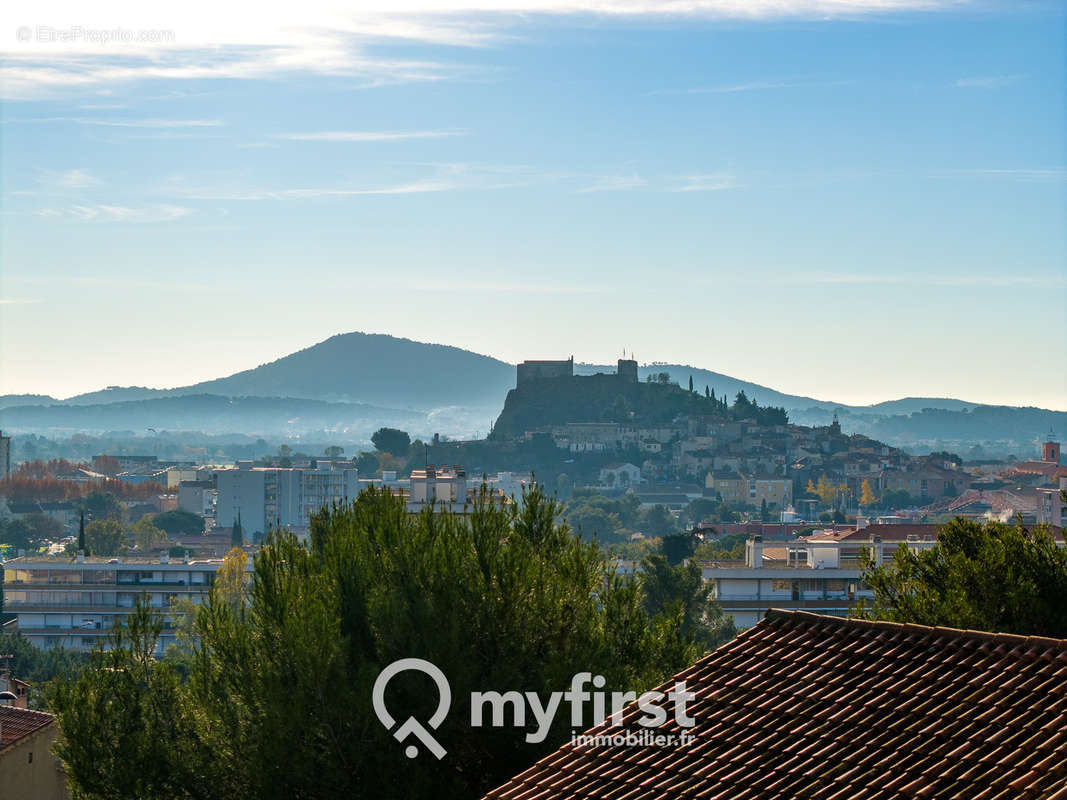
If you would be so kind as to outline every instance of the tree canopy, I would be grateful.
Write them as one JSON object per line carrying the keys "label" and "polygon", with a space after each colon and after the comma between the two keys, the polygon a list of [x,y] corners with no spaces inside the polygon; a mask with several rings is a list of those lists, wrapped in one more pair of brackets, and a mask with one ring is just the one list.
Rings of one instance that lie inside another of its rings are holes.
{"label": "tree canopy", "polygon": [[[380,670],[399,658],[424,657],[447,675],[454,699],[489,690],[545,693],[566,688],[577,671],[604,675],[607,691],[643,691],[663,681],[729,633],[691,573],[658,563],[650,578],[624,579],[591,543],[576,537],[561,520],[561,506],[537,488],[525,494],[523,504],[500,506],[481,494],[469,518],[429,512],[407,515],[401,498],[370,488],[349,506],[324,509],[311,517],[309,546],[286,531],[273,531],[254,561],[254,575],[244,597],[215,589],[196,615],[198,643],[190,661],[189,682],[181,685],[168,665],[148,659],[159,629],[139,608],[123,647],[56,689],[54,701],[65,743],[60,747],[76,798],[149,797],[204,798],[463,798],[478,797],[567,740],[571,716],[561,712],[543,744],[527,744],[524,734],[535,727],[472,728],[461,701],[433,736],[448,750],[447,760],[410,759],[371,711],[371,688]],[[406,673],[391,681],[386,705],[416,719],[428,719],[438,699],[423,675]]]}
{"label": "tree canopy", "polygon": [[176,509],[155,515],[152,521],[155,526],[163,530],[170,536],[202,534],[205,530],[205,522],[202,517],[194,513],[180,509]]}
{"label": "tree canopy", "polygon": [[400,457],[406,456],[410,450],[411,441],[409,433],[395,428],[383,427],[378,430],[372,435],[371,440],[377,451]]}
{"label": "tree canopy", "polygon": [[992,522],[984,524],[958,518],[943,526],[936,546],[916,553],[901,545],[891,561],[879,567],[867,562],[864,578],[876,594],[872,609],[862,611],[883,619],[934,626],[1067,638],[1067,550],[1058,546],[1046,529]]}

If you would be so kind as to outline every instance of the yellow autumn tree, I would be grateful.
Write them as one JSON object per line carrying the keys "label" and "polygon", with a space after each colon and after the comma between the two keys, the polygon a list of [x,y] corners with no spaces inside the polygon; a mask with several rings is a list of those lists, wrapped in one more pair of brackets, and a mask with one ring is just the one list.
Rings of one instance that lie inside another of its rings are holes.
{"label": "yellow autumn tree", "polygon": [[838,490],[830,481],[824,472],[820,477],[816,486],[815,490],[824,506],[829,506],[833,505]]}
{"label": "yellow autumn tree", "polygon": [[234,547],[225,555],[217,573],[213,590],[234,609],[240,608],[246,598],[246,592],[251,576],[247,569],[247,554],[240,548]]}
{"label": "yellow autumn tree", "polygon": [[804,493],[813,495],[817,493],[816,487],[812,479],[809,478],[806,489]]}
{"label": "yellow autumn tree", "polygon": [[861,490],[860,505],[865,507],[872,506],[877,502],[877,498],[873,491],[868,481],[864,480],[861,485]]}

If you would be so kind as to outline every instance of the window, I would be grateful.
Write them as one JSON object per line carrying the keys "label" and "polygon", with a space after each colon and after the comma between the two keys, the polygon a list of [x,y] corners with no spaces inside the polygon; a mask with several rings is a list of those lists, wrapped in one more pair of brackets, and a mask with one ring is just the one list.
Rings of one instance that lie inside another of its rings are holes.
{"label": "window", "polygon": [[772,591],[790,591],[792,586],[792,582],[787,580],[774,580],[772,583]]}

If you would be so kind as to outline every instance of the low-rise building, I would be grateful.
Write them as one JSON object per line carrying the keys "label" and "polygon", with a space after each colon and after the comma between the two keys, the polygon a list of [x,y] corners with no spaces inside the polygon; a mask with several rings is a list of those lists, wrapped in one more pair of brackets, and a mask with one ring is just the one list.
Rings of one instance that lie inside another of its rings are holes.
{"label": "low-rise building", "polygon": [[62,764],[52,752],[52,746],[59,730],[54,715],[8,705],[0,705],[0,795],[6,800],[66,800],[69,796]]}
{"label": "low-rise building", "polygon": [[629,462],[612,462],[601,468],[599,474],[600,485],[615,488],[627,488],[640,485],[643,481],[639,467]]}

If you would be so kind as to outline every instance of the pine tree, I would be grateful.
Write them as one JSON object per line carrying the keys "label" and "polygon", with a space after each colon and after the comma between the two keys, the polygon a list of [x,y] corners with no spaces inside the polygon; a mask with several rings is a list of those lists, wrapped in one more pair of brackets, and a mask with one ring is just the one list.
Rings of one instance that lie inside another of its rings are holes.
{"label": "pine tree", "polygon": [[689,378],[688,388],[690,393],[694,393],[694,384],[692,375],[690,375]]}
{"label": "pine tree", "polygon": [[85,554],[86,550],[85,525],[85,514],[83,510],[80,517],[78,540],[78,549],[79,553]]}
{"label": "pine tree", "polygon": [[705,388],[705,397],[713,399],[713,397],[711,393],[710,394],[710,389],[708,385],[706,385]]}

